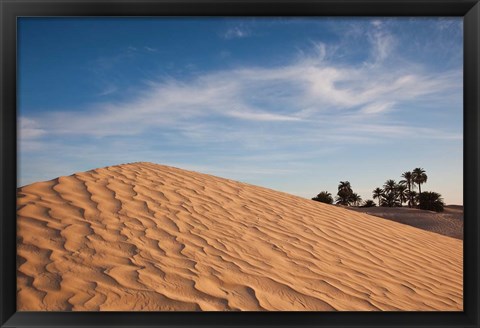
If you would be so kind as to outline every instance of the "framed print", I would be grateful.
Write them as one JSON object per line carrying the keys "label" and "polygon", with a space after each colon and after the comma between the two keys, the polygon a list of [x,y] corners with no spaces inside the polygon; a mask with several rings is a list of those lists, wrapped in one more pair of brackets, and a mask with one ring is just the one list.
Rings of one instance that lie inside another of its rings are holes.
{"label": "framed print", "polygon": [[478,307],[479,101],[479,5],[477,1],[261,1],[257,2],[215,1],[2,1],[1,96],[1,294],[1,327],[78,326],[316,326],[424,326],[479,327]]}

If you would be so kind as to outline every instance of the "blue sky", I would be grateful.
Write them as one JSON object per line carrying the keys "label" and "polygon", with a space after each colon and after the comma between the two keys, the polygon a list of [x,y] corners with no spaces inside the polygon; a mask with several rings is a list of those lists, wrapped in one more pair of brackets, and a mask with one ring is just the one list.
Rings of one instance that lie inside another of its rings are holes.
{"label": "blue sky", "polygon": [[372,190],[389,179],[401,180],[400,174],[416,167],[425,168],[429,179],[422,189],[440,192],[448,204],[463,204],[463,23],[461,18],[373,18],[20,18],[18,32],[18,121],[19,186],[104,166],[139,161],[155,162],[259,185],[309,198],[326,189],[334,195],[339,181],[348,180],[364,200],[372,198]]}

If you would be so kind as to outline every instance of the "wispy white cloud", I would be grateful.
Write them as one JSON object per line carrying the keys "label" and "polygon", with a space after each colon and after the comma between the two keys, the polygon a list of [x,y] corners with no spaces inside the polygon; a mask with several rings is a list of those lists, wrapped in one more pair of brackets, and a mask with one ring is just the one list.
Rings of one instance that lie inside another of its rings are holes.
{"label": "wispy white cloud", "polygon": [[439,17],[437,21],[436,26],[441,31],[453,29],[456,30],[462,30],[463,28],[463,21],[450,17]]}
{"label": "wispy white cloud", "polygon": [[371,24],[376,27],[377,27],[377,28],[382,26],[383,24],[382,20],[378,19],[374,20],[372,20]]}
{"label": "wispy white cloud", "polygon": [[375,20],[374,22],[375,29],[368,33],[369,39],[372,45],[372,49],[373,59],[374,59],[373,63],[378,63],[384,61],[394,50],[395,44],[395,40],[393,36],[386,30],[382,26],[382,24],[375,24]]}
{"label": "wispy white cloud", "polygon": [[228,28],[226,31],[221,34],[222,37],[227,40],[234,39],[249,37],[251,34],[250,30],[242,26],[236,26],[234,27]]}
{"label": "wispy white cloud", "polygon": [[251,112],[239,110],[240,111],[231,111],[228,115],[232,117],[256,121],[271,121],[269,122],[278,121],[297,121],[301,120],[300,118],[286,115],[280,115],[271,113],[263,112]]}
{"label": "wispy white cloud", "polygon": [[47,132],[38,122],[33,119],[25,117],[20,117],[19,120],[19,135],[20,139],[25,140],[37,139],[38,138],[44,136]]}
{"label": "wispy white cloud", "polygon": [[151,47],[147,46],[145,46],[144,49],[149,52],[158,52],[158,49],[156,48]]}
{"label": "wispy white cloud", "polygon": [[[262,122],[282,122],[294,124],[304,120],[317,119],[319,114],[327,115],[326,120],[330,121],[342,113],[377,116],[391,111],[402,103],[438,97],[442,95],[461,92],[461,71],[449,71],[441,73],[429,73],[414,65],[410,67],[406,64],[397,68],[381,65],[346,66],[326,60],[326,47],[315,43],[313,52],[318,55],[302,57],[284,66],[264,68],[248,67],[206,73],[190,80],[162,79],[147,82],[130,101],[102,103],[79,111],[52,112],[34,117],[25,117],[20,129],[25,138],[42,137],[49,135],[84,135],[96,137],[135,135],[163,127],[195,126],[199,120],[207,118],[212,121],[211,125],[220,124],[222,118],[239,121]],[[376,62],[387,54],[384,37],[380,37],[371,48]],[[115,88],[105,89],[104,94],[114,92]],[[212,133],[219,130],[213,128]]]}
{"label": "wispy white cloud", "polygon": [[394,106],[395,102],[374,102],[367,105],[362,108],[362,113],[369,114],[375,114],[384,112],[390,109]]}
{"label": "wispy white cloud", "polygon": [[118,87],[112,84],[108,84],[107,86],[106,84],[102,91],[98,93],[99,96],[103,96],[110,95],[118,91]]}

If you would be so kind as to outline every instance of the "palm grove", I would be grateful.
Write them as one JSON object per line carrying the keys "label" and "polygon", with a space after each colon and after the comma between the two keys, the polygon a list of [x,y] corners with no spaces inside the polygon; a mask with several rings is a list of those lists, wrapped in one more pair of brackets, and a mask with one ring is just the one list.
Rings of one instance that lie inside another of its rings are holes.
{"label": "palm grove", "polygon": [[[445,205],[440,194],[432,191],[422,191],[422,185],[427,182],[428,176],[423,168],[415,168],[414,170],[405,172],[401,175],[402,180],[397,183],[394,179],[387,180],[382,187],[378,187],[373,190],[372,195],[374,200],[367,200],[362,203],[361,197],[353,191],[351,184],[347,181],[340,181],[335,199],[336,204],[347,206],[354,206],[371,207],[376,206],[375,199],[377,200],[379,206],[388,207],[400,207],[406,204],[411,208],[418,208],[426,210],[431,210],[439,212],[443,211]],[[329,204],[333,204],[334,200],[332,194],[327,191],[322,191],[315,197],[311,199],[313,200]],[[418,192],[414,189],[418,188]]]}

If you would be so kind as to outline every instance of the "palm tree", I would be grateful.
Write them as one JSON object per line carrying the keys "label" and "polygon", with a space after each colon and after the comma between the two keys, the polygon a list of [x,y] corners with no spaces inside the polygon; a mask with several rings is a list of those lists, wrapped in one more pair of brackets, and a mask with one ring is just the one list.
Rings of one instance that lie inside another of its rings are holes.
{"label": "palm tree", "polygon": [[356,193],[352,193],[350,196],[350,201],[355,205],[353,206],[358,206],[359,204],[362,200],[361,196]]}
{"label": "palm tree", "polygon": [[442,212],[444,209],[445,204],[442,199],[441,195],[435,192],[424,192],[419,194],[419,208],[421,209],[428,210],[432,210],[438,212]]}
{"label": "palm tree", "polygon": [[412,190],[408,192],[409,201],[411,201],[411,206],[414,207],[416,206],[416,202],[418,194],[417,193],[417,192]]}
{"label": "palm tree", "polygon": [[321,202],[329,204],[332,204],[333,202],[332,194],[327,191],[321,191],[317,196],[312,198],[312,200]]}
{"label": "palm tree", "polygon": [[386,193],[395,193],[397,184],[394,179],[390,179],[386,181],[383,187],[384,187],[385,194]]}
{"label": "palm tree", "polygon": [[377,187],[377,188],[373,190],[373,197],[374,199],[378,198],[379,206],[381,205],[381,199],[384,193],[384,190],[380,188]]}
{"label": "palm tree", "polygon": [[407,186],[403,184],[398,184],[396,189],[396,193],[400,202],[400,206],[409,199],[408,196],[409,191],[407,190]]}
{"label": "palm tree", "polygon": [[413,176],[413,180],[412,181],[418,185],[419,189],[419,194],[421,194],[421,184],[426,183],[428,178],[423,168],[415,168],[412,173]]}
{"label": "palm tree", "polygon": [[376,205],[374,201],[369,199],[368,201],[367,199],[361,207],[375,207]]}
{"label": "palm tree", "polygon": [[389,207],[394,207],[397,203],[397,184],[394,179],[390,179],[385,182],[384,186],[384,196]]}
{"label": "palm tree", "polygon": [[352,193],[344,189],[342,189],[338,191],[336,198],[336,204],[344,205],[346,206],[350,205],[351,197]]}
{"label": "palm tree", "polygon": [[338,191],[336,199],[336,203],[338,204],[345,205],[350,205],[351,199],[350,199],[353,193],[350,182],[346,181],[340,181],[339,185],[338,186]]}
{"label": "palm tree", "polygon": [[[405,179],[400,181],[400,184],[406,184],[408,188],[408,193],[410,193],[412,191],[413,175],[411,171],[407,171],[403,173],[402,176]],[[410,197],[408,200],[408,206],[411,207],[412,207],[412,203],[413,201]]]}
{"label": "palm tree", "polygon": [[353,192],[351,186],[350,182],[348,181],[340,181],[339,185],[338,186],[338,191],[344,190],[345,191],[351,193]]}

